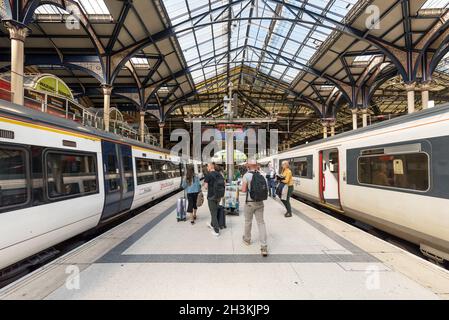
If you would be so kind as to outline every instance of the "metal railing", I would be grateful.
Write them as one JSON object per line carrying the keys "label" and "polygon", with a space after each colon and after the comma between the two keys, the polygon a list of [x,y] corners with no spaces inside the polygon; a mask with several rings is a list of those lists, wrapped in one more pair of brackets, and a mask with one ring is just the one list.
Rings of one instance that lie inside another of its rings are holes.
{"label": "metal railing", "polygon": [[[94,111],[88,109],[75,101],[63,96],[52,94],[37,90],[27,88],[24,98],[24,106],[38,111],[74,121],[84,126],[93,128],[104,131],[104,118]],[[121,120],[110,119],[109,124],[109,131],[118,135],[135,140],[140,141],[140,137],[139,130],[134,128],[126,122]],[[144,143],[154,146],[159,146],[159,140],[147,132],[144,134]],[[13,101],[14,93],[0,87],[0,100]],[[113,107],[110,111],[121,112]]]}

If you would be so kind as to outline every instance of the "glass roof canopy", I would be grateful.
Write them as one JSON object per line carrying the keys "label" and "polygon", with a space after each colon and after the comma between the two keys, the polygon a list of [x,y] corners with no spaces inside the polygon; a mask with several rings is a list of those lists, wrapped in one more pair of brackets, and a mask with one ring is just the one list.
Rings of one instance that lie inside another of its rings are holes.
{"label": "glass roof canopy", "polygon": [[[304,65],[308,65],[311,59],[333,30],[312,24],[316,20],[297,9],[283,5],[282,2],[291,4],[328,17],[338,21],[342,21],[358,0],[318,0],[298,1],[246,0],[242,1],[222,0],[163,0],[172,25],[177,33],[177,38],[196,86],[209,79],[225,73],[229,69],[241,66],[248,66],[282,82],[290,84],[303,69]],[[323,25],[332,26],[326,22],[322,22]]]}
{"label": "glass roof canopy", "polygon": [[[111,15],[103,0],[74,0],[81,5],[81,7],[87,15]],[[60,8],[50,4],[45,4],[38,7],[35,14],[59,15],[64,14],[69,14],[64,10],[60,9]]]}

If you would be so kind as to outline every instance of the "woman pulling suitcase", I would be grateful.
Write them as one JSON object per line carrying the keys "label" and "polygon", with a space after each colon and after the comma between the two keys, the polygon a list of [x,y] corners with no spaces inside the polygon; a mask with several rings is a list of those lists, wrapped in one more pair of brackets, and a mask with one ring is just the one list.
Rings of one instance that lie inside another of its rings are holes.
{"label": "woman pulling suitcase", "polygon": [[200,181],[198,177],[194,172],[193,166],[187,166],[186,178],[183,182],[182,188],[186,189],[188,206],[187,211],[190,215],[191,224],[194,224],[197,217],[196,212],[197,214],[197,201],[198,195],[201,191],[201,186]]}

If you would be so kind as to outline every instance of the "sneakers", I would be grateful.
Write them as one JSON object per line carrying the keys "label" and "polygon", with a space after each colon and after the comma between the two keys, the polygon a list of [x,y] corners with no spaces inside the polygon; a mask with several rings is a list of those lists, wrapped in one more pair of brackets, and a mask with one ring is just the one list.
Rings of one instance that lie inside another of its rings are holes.
{"label": "sneakers", "polygon": [[262,246],[261,249],[261,255],[264,257],[268,256],[267,246],[266,248],[266,246]]}
{"label": "sneakers", "polygon": [[211,224],[211,223],[208,222],[206,225],[207,225],[207,227],[211,229],[211,231],[212,235],[217,236],[219,236],[219,230],[218,228],[214,228]]}
{"label": "sneakers", "polygon": [[250,240],[247,240],[243,237],[242,236],[242,240],[245,245],[250,246],[251,244]]}
{"label": "sneakers", "polygon": [[287,213],[283,216],[288,217],[292,217],[292,214],[291,213]]}

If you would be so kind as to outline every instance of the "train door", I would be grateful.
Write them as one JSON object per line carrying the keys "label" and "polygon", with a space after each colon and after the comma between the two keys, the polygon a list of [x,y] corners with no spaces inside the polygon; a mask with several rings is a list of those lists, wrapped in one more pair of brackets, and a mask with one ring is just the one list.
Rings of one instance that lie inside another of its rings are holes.
{"label": "train door", "polygon": [[132,151],[131,146],[125,145],[120,145],[120,154],[122,177],[122,196],[120,206],[120,211],[126,211],[130,209],[133,201],[134,195],[134,183],[133,168]]}
{"label": "train door", "polygon": [[321,166],[320,171],[320,193],[321,201],[326,204],[339,209],[341,208],[339,190],[339,152],[335,147],[335,149],[321,150],[319,156]]}
{"label": "train door", "polygon": [[102,221],[116,215],[119,213],[130,209],[132,203],[134,192],[134,187],[132,165],[131,147],[106,141],[102,141],[103,164],[105,192],[105,203],[102,216]]}

